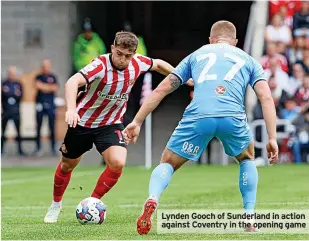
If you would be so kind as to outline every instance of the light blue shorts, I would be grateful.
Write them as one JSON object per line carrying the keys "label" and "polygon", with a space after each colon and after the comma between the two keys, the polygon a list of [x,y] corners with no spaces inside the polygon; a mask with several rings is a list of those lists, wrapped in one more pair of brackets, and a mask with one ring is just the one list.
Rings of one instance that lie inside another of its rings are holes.
{"label": "light blue shorts", "polygon": [[211,118],[206,118],[194,120],[190,120],[189,118],[182,119],[174,131],[167,144],[167,148],[182,157],[190,160],[197,161],[212,138],[217,137],[223,144],[226,154],[230,156],[236,156],[243,152],[249,145],[252,139],[252,135],[246,118],[226,117],[215,117]]}

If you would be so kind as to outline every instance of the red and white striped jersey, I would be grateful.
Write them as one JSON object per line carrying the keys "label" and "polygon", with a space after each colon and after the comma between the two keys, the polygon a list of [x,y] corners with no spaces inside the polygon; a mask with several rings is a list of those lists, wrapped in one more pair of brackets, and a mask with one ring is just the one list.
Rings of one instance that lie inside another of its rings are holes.
{"label": "red and white striped jersey", "polygon": [[81,118],[79,125],[89,128],[95,128],[113,124],[122,123],[122,120],[127,107],[127,102],[132,88],[139,75],[151,69],[153,63],[152,59],[147,57],[136,54],[132,59],[127,67],[123,70],[119,70],[113,66],[111,59],[111,54],[106,54],[95,58],[92,62],[78,72],[83,75],[87,82],[86,91],[82,95],[78,97],[77,112]]}
{"label": "red and white striped jersey", "polygon": [[[278,62],[280,66],[283,71],[287,72],[289,71],[288,67],[288,63],[287,59],[284,55],[280,54],[277,54],[273,57],[277,58]],[[267,55],[263,55],[265,56],[262,56],[260,60],[260,64],[262,65],[263,69],[268,69],[270,64],[270,59],[272,58]]]}

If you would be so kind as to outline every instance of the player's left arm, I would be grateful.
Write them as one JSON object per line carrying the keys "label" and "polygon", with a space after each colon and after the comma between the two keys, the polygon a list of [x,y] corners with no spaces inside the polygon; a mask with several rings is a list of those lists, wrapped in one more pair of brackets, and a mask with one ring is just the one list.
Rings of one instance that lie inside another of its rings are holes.
{"label": "player's left arm", "polygon": [[268,134],[268,143],[266,147],[268,152],[269,160],[271,164],[275,163],[278,158],[278,150],[276,125],[277,127],[276,120],[276,110],[275,106],[268,83],[266,81],[263,68],[257,61],[251,58],[253,67],[249,84],[251,85],[261,103],[262,109],[263,114]]}

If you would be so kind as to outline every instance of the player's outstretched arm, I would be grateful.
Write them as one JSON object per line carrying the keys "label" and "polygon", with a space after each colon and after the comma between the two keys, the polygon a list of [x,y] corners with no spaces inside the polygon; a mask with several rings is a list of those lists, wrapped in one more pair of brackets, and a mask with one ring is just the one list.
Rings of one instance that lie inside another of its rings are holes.
{"label": "player's outstretched arm", "polygon": [[153,71],[155,71],[161,74],[166,76],[167,75],[171,73],[174,69],[174,67],[165,61],[164,61],[160,59],[153,59],[153,64],[150,70]]}
{"label": "player's outstretched arm", "polygon": [[275,106],[268,83],[265,81],[259,81],[254,85],[254,89],[261,103],[263,114],[267,129],[269,141],[267,145],[267,148],[269,160],[271,164],[275,163],[277,161],[278,157],[278,147],[277,143],[276,126],[276,111]]}
{"label": "player's outstretched arm", "polygon": [[80,120],[80,118],[76,112],[76,100],[78,89],[78,88],[87,84],[86,79],[79,73],[77,73],[74,75],[66,82],[65,87],[65,97],[67,105],[67,111],[65,116],[65,120],[68,124],[70,127],[74,127],[75,128],[77,124]]}
{"label": "player's outstretched arm", "polygon": [[126,138],[126,143],[129,144],[129,143],[133,138],[133,143],[135,144],[137,140],[140,130],[140,128],[143,122],[148,115],[149,113],[153,112],[160,103],[164,98],[165,96],[174,91],[181,85],[181,80],[173,74],[170,74],[164,79],[152,93],[150,96],[146,98],[140,109],[136,115],[133,121],[127,126],[123,132]]}

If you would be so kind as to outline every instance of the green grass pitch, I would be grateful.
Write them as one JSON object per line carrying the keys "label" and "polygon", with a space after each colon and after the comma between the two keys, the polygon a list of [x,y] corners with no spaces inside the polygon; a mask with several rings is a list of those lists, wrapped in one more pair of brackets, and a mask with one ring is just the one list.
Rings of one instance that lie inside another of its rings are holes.
{"label": "green grass pitch", "polygon": [[[148,184],[151,170],[146,170],[140,167],[127,167],[118,183],[102,200],[108,206],[107,218],[103,225],[80,225],[75,217],[75,208],[82,199],[90,195],[103,168],[97,166],[91,167],[79,166],[74,172],[70,183],[65,194],[63,202],[63,209],[58,224],[44,224],[43,219],[48,207],[51,203],[54,168],[2,168],[2,240],[49,240],[53,239],[60,240],[102,240],[107,239],[111,240],[130,239],[138,240],[151,239],[157,240],[168,239],[204,239],[240,239],[247,240],[298,239],[307,240],[309,235],[303,234],[207,234],[156,234],[156,218],[152,231],[146,236],[139,236],[136,231],[136,219],[140,212],[143,204],[148,195]],[[169,186],[163,194],[160,203],[160,208],[177,208],[170,205],[176,204],[178,208],[199,208],[216,209],[241,208],[241,199],[238,187],[238,165],[220,166],[203,166],[187,165],[175,173]],[[259,168],[259,183],[257,203],[257,208],[274,209],[292,209],[309,208],[309,165],[278,165]]]}

